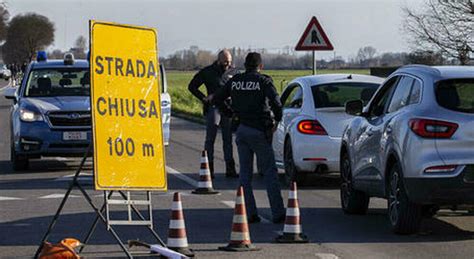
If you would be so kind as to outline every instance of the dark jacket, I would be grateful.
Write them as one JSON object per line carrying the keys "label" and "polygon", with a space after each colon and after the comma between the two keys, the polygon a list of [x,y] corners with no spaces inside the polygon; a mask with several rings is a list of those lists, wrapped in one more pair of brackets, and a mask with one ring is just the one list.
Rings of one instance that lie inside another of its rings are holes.
{"label": "dark jacket", "polygon": [[[195,75],[191,81],[188,86],[188,90],[201,101],[208,95],[214,94],[218,89],[224,87],[225,83],[237,72],[232,68],[226,71],[225,71],[218,65],[217,61],[212,64],[202,69]],[[227,110],[227,105],[223,103],[220,105],[218,105],[220,111]],[[206,95],[198,89],[204,84],[207,91],[207,95]],[[207,111],[207,103],[203,103],[204,105],[204,113],[208,112]]]}
{"label": "dark jacket", "polygon": [[[278,123],[282,117],[282,107],[279,96],[272,81],[271,77],[261,74],[256,71],[247,71],[244,73],[238,74],[233,77],[226,83],[225,87],[217,92],[214,99],[215,104],[221,102],[230,96],[232,102],[231,107],[239,119],[241,124],[257,129],[265,131],[269,128],[273,119]],[[274,116],[272,119],[272,112]]]}

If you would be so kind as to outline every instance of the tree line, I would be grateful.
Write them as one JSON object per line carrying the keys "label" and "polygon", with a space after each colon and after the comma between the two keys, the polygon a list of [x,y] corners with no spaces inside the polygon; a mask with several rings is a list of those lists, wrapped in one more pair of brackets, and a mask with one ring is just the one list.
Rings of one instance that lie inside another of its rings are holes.
{"label": "tree line", "polygon": [[[354,57],[345,59],[339,55],[330,59],[317,61],[318,68],[338,69],[349,68],[365,68],[375,66],[400,66],[405,64],[414,63],[431,65],[454,64],[468,65],[472,63],[474,58],[474,1],[468,0],[425,0],[423,7],[417,11],[406,7],[402,9],[405,16],[403,29],[411,48],[411,53],[378,53],[374,47],[368,46],[360,48]],[[54,41],[55,27],[53,22],[45,16],[35,13],[24,13],[10,17],[5,3],[0,3],[0,42],[3,61],[8,64],[24,64],[33,59],[37,51],[47,49]],[[257,51],[263,53],[266,67],[270,69],[310,69],[312,65],[312,57],[308,54],[296,54],[292,47],[286,46],[276,53],[261,49],[230,48],[234,57],[234,63],[241,68],[245,55],[250,51]],[[159,59],[169,68],[183,70],[194,70],[211,63],[215,58],[216,52],[200,49],[196,45],[187,49],[178,51],[171,55]],[[73,46],[68,50],[51,49],[48,55],[51,58],[63,58],[65,52],[71,52],[78,58],[85,58],[87,51],[87,39],[83,36],[78,36]]]}
{"label": "tree line", "polygon": [[[355,57],[346,59],[340,56],[335,56],[329,59],[317,59],[317,69],[352,69],[376,67],[396,67],[408,64],[443,65],[450,65],[460,63],[453,59],[446,58],[440,51],[436,52],[427,50],[417,50],[410,52],[391,52],[377,53],[377,50],[371,46],[367,46],[359,49]],[[247,49],[235,48],[228,48],[232,54],[234,67],[243,68],[244,60],[247,53],[256,51],[262,53],[265,69],[286,70],[294,69],[299,70],[308,69],[312,69],[312,55],[308,53],[306,54],[299,54],[287,47],[276,53],[272,53],[263,48],[261,49]],[[207,50],[203,50],[196,46],[192,46],[188,49],[180,50],[166,57],[160,58],[160,63],[164,64],[167,69],[178,70],[197,70],[212,63],[216,58],[218,50],[214,52]]]}

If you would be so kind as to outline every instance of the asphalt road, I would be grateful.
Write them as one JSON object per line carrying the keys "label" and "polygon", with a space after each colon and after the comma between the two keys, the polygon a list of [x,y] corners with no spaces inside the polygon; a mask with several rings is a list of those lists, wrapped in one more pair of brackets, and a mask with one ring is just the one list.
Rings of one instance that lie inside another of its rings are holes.
{"label": "asphalt road", "polygon": [[[252,242],[262,251],[239,253],[217,251],[218,246],[226,245],[230,236],[233,208],[238,180],[224,178],[224,163],[220,139],[216,144],[215,163],[217,174],[214,184],[215,189],[221,191],[219,195],[200,196],[191,194],[197,185],[201,149],[203,145],[204,126],[173,117],[171,127],[171,141],[166,151],[169,193],[153,193],[153,211],[154,227],[161,237],[166,240],[173,192],[180,191],[182,195],[188,242],[200,258],[355,258],[474,258],[474,218],[465,212],[442,211],[433,219],[425,220],[420,233],[414,235],[400,236],[391,233],[386,214],[386,201],[379,199],[372,199],[369,212],[366,216],[349,216],[343,214],[340,206],[337,177],[310,177],[310,183],[300,187],[298,194],[300,203],[303,232],[311,239],[309,244],[274,244],[273,240],[284,226],[270,223],[271,216],[264,186],[264,179],[255,174],[254,181],[255,194],[263,222],[249,225]],[[65,192],[72,174],[79,164],[79,159],[50,158],[32,161],[30,170],[19,173],[12,172],[9,161],[10,134],[8,123],[10,101],[0,97],[0,258],[32,257]],[[82,239],[96,215],[78,191],[74,190],[50,239],[55,242],[64,237],[74,237]],[[84,249],[83,257],[118,257],[124,255],[103,225],[99,224],[89,246]],[[151,243],[155,243],[144,227],[116,227],[124,240],[137,238]],[[98,207],[102,204],[102,193],[92,189],[91,161],[87,161],[82,182]],[[125,208],[116,208],[112,214],[113,218],[126,217]],[[285,201],[288,196],[288,189],[284,187],[283,194]]]}

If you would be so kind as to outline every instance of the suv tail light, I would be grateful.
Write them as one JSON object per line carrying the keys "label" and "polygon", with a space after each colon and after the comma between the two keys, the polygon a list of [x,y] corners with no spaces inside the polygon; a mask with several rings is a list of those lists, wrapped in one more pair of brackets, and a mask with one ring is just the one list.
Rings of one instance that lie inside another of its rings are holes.
{"label": "suv tail light", "polygon": [[327,133],[326,131],[320,123],[316,120],[303,120],[298,123],[297,128],[300,133],[314,135],[327,135]]}
{"label": "suv tail light", "polygon": [[447,173],[455,171],[455,169],[458,167],[455,165],[446,165],[442,166],[435,166],[429,167],[424,170],[425,173]]}
{"label": "suv tail light", "polygon": [[446,138],[450,138],[454,134],[458,127],[458,124],[444,121],[424,119],[413,119],[409,121],[409,125],[412,131],[416,134],[422,137],[427,138],[439,138],[441,139]]}

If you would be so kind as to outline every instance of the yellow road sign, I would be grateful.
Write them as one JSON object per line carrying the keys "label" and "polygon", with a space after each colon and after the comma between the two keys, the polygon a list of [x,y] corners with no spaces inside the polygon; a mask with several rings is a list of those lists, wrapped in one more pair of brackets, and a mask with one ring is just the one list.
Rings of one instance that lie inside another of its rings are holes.
{"label": "yellow road sign", "polygon": [[167,185],[165,167],[165,158],[162,131],[159,79],[159,69],[156,30],[149,28],[95,21],[90,21],[90,30],[91,50],[90,54],[91,70],[91,100],[94,152],[95,188],[99,190],[167,190]]}

